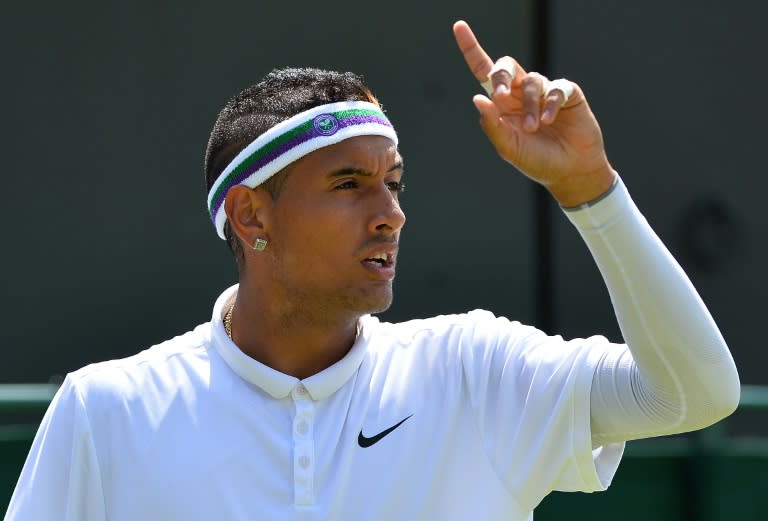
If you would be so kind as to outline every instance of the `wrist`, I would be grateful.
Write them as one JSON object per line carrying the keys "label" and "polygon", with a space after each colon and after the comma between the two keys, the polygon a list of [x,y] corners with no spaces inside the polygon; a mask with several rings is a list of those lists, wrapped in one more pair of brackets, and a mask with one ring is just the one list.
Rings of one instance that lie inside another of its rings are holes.
{"label": "wrist", "polygon": [[562,208],[566,209],[573,209],[600,199],[612,189],[618,177],[616,173],[610,166],[605,167],[595,171],[575,176],[571,176],[561,183],[546,186],[548,190]]}

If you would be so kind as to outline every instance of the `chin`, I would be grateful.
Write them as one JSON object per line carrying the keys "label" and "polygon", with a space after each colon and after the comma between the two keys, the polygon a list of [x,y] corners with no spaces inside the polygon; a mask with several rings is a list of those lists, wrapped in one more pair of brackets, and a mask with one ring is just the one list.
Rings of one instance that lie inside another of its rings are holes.
{"label": "chin", "polygon": [[361,302],[361,306],[358,308],[365,314],[370,314],[381,313],[389,309],[393,301],[393,294],[391,288],[386,291],[376,295],[369,295],[365,303]]}
{"label": "chin", "polygon": [[383,303],[379,306],[377,306],[371,309],[367,312],[369,314],[373,314],[382,313],[386,311],[390,308],[392,303],[392,299],[390,299],[385,303]]}

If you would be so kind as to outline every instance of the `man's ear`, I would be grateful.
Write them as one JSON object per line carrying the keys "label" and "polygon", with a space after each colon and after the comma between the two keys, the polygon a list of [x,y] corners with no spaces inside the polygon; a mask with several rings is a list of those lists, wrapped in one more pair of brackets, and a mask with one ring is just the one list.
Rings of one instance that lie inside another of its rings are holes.
{"label": "man's ear", "polygon": [[268,239],[269,235],[269,227],[272,205],[272,197],[264,190],[252,189],[242,185],[237,185],[229,189],[225,199],[224,206],[228,221],[233,232],[239,239],[247,245],[252,245],[257,238]]}

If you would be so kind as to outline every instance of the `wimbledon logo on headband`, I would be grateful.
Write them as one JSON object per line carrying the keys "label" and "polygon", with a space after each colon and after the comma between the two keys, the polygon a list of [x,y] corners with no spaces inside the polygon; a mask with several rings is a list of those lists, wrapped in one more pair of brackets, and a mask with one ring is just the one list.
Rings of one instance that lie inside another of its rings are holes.
{"label": "wimbledon logo on headband", "polygon": [[321,135],[328,136],[335,134],[339,127],[339,123],[336,117],[331,114],[322,114],[314,118],[313,122],[313,126]]}

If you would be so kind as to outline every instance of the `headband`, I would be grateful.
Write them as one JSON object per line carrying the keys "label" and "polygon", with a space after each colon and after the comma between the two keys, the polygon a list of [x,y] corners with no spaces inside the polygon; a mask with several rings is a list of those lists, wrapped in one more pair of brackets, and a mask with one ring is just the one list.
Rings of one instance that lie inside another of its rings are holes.
{"label": "headband", "polygon": [[388,137],[397,145],[397,136],[393,127],[379,106],[369,102],[349,101],[322,105],[300,113],[272,127],[258,137],[240,152],[222,172],[210,189],[207,200],[208,210],[220,238],[224,239],[224,225],[227,219],[224,207],[224,200],[229,189],[238,184],[253,188],[259,185],[291,163],[316,150],[356,136],[373,135]]}

